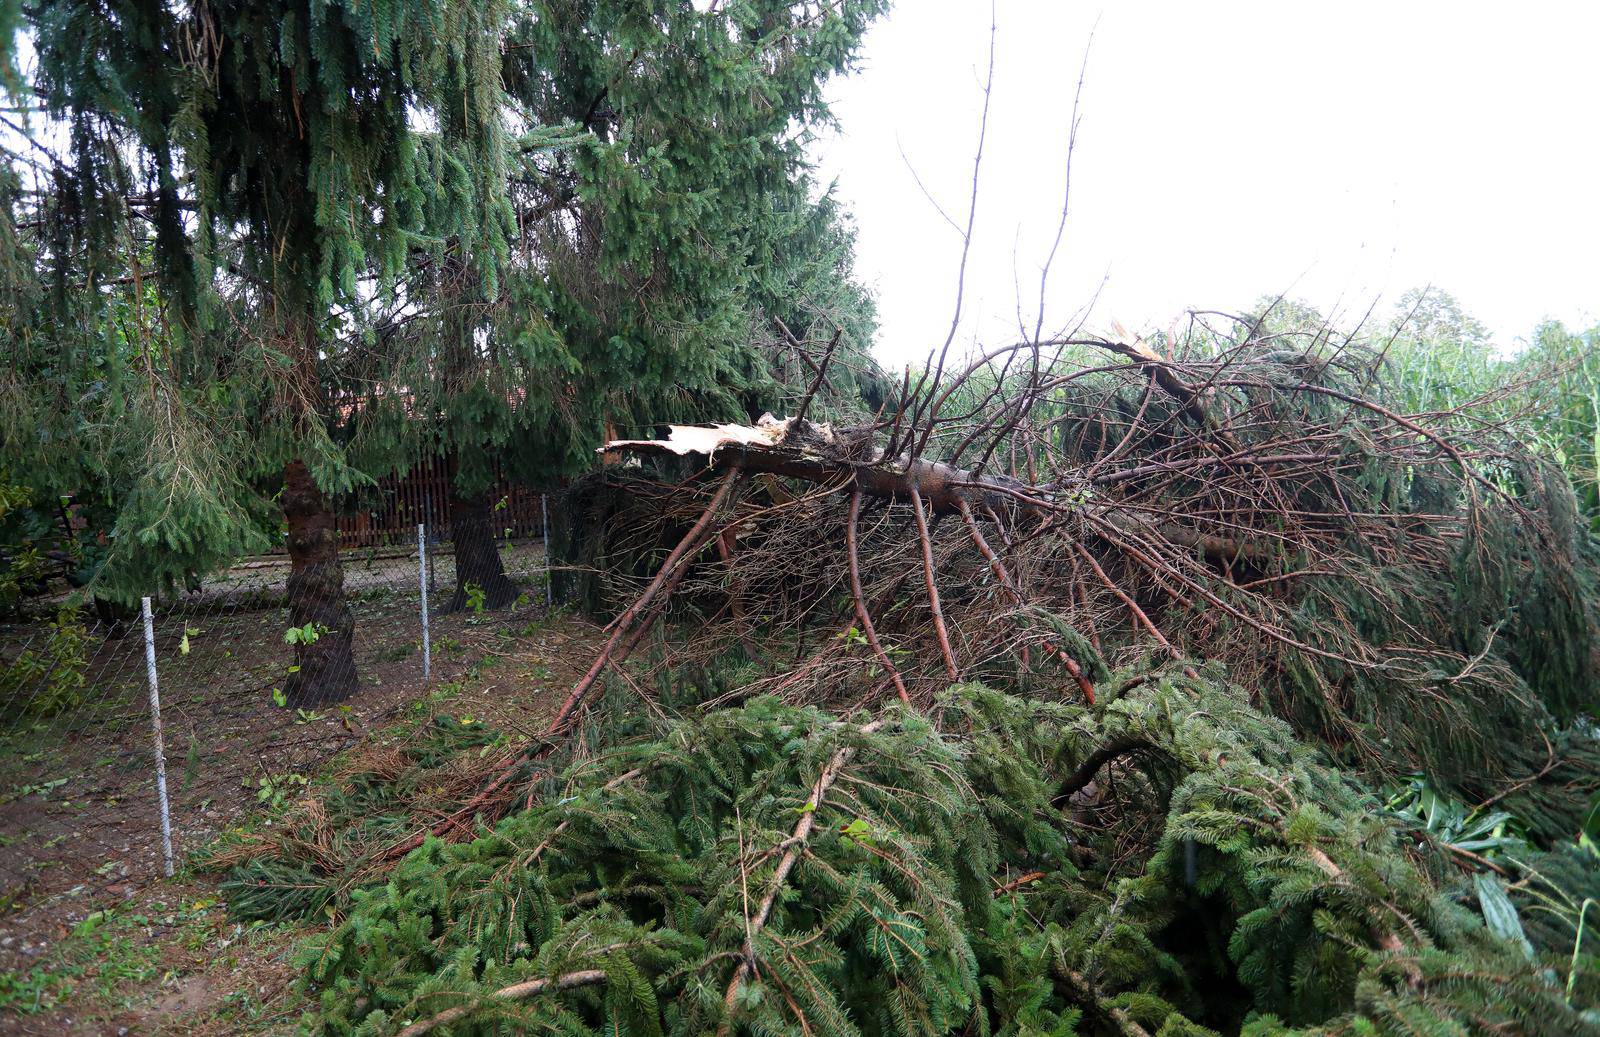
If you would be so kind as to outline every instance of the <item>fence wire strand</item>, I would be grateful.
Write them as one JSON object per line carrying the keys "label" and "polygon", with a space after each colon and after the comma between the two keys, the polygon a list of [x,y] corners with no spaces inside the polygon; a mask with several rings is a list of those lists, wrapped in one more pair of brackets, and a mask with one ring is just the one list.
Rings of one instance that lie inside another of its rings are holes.
{"label": "fence wire strand", "polygon": [[[357,689],[343,703],[296,709],[283,694],[294,665],[287,606],[289,560],[285,554],[248,559],[172,597],[151,597],[153,665],[158,674],[173,852],[179,864],[264,808],[296,798],[330,757],[396,718],[408,704],[427,694],[421,603],[426,593],[436,617],[456,584],[453,544],[429,527],[424,562],[415,535],[341,551],[345,595],[353,612],[351,674]],[[63,897],[129,896],[163,876],[163,848],[144,629],[137,609],[57,610],[59,603],[36,602],[33,615],[0,625],[0,946],[27,940],[33,910]],[[497,541],[506,573],[531,604],[548,602],[544,529]],[[435,623],[432,664],[438,676],[448,666],[449,623]]]}

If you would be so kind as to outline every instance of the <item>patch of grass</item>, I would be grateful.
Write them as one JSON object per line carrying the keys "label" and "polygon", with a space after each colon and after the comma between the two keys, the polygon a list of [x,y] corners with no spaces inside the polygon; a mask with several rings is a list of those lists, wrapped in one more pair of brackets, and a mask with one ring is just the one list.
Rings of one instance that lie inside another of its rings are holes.
{"label": "patch of grass", "polygon": [[124,1001],[130,987],[142,987],[160,976],[159,947],[147,939],[141,931],[151,923],[147,916],[134,915],[118,920],[118,925],[72,947],[73,962],[83,968],[85,980],[90,986],[90,995],[100,1002]]}
{"label": "patch of grass", "polygon": [[0,1010],[30,1015],[49,1010],[68,999],[93,1004],[121,1004],[127,1001],[131,989],[149,984],[160,976],[160,947],[151,937],[154,926],[175,926],[187,942],[203,941],[210,930],[203,919],[216,902],[205,902],[158,920],[144,914],[104,910],[91,913],[37,965],[26,971],[0,975]]}
{"label": "patch of grass", "polygon": [[10,1013],[22,1015],[34,1015],[53,1007],[64,991],[71,988],[77,975],[81,974],[81,969],[73,967],[54,968],[41,965],[24,972],[17,971],[0,973],[0,1013]]}
{"label": "patch of grass", "polygon": [[[209,1032],[244,1033],[280,1032],[279,1024],[290,1021],[303,1007],[285,973],[290,955],[313,930],[305,925],[224,924],[219,901],[208,896],[176,903],[158,900],[91,913],[29,969],[0,974],[0,1032],[16,1019],[63,1011],[87,1023],[155,1011],[144,1023],[161,1032],[187,1032],[196,1028]],[[187,980],[202,978],[199,990],[230,991],[215,1001],[163,1003],[162,993],[184,989]]]}

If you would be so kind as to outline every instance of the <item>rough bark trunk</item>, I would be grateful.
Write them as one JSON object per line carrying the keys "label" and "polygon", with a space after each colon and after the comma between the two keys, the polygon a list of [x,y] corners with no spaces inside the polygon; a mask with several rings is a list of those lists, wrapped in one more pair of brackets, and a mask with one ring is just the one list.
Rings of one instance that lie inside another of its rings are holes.
{"label": "rough bark trunk", "polygon": [[[1007,476],[963,469],[937,461],[890,459],[871,445],[870,429],[846,428],[837,430],[803,420],[764,418],[755,426],[721,425],[713,427],[671,425],[665,440],[614,440],[600,448],[601,457],[617,457],[626,453],[661,456],[707,455],[711,467],[777,475],[846,488],[855,487],[868,496],[903,502],[919,497],[934,515],[959,514],[963,505],[988,507],[1000,512],[1041,516],[1072,509],[1052,502],[1052,489]],[[1156,529],[1170,542],[1197,548],[1212,558],[1253,560],[1270,556],[1270,547],[1212,535],[1151,518],[1110,501],[1076,509],[1114,529],[1140,531]]]}
{"label": "rough bark trunk", "polygon": [[99,628],[107,639],[120,639],[128,634],[132,628],[132,621],[138,614],[138,610],[125,604],[98,597],[91,597],[91,610]]}
{"label": "rough bark trunk", "polygon": [[287,543],[291,564],[287,593],[290,626],[304,630],[310,626],[311,636],[296,639],[294,665],[298,668],[290,674],[284,690],[289,702],[298,707],[314,707],[345,700],[355,691],[358,680],[352,652],[353,618],[345,595],[334,514],[303,461],[295,460],[285,465],[282,507],[288,527]]}
{"label": "rough bark trunk", "polygon": [[1003,476],[976,473],[934,461],[917,460],[908,463],[884,456],[871,444],[870,429],[849,428],[837,430],[805,420],[763,418],[757,426],[668,426],[670,434],[666,440],[612,440],[599,449],[602,458],[633,454],[674,455],[703,454],[712,457],[712,466],[798,478],[817,483],[839,482],[841,486],[854,485],[870,496],[910,502],[914,490],[935,514],[957,514],[963,498],[1007,510],[1042,511],[1029,497],[1035,486]]}
{"label": "rough bark trunk", "polygon": [[488,500],[485,495],[466,496],[453,492],[451,503],[451,525],[456,567],[456,588],[446,610],[453,613],[469,606],[468,585],[474,585],[484,591],[483,608],[498,609],[511,605],[519,597],[519,588],[506,574],[494,537]]}

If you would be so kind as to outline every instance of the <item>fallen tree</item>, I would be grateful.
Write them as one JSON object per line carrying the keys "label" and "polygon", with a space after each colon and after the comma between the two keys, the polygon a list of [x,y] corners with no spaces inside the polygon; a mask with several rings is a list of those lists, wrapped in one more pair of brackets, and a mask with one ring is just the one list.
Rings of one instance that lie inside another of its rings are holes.
{"label": "fallen tree", "polygon": [[[279,837],[238,849],[230,891],[244,917],[345,910],[349,917],[308,960],[328,1033],[486,1031],[846,1034],[1600,1032],[1577,904],[1600,879],[1593,859],[1563,856],[1600,784],[1600,746],[1583,715],[1594,710],[1593,552],[1564,479],[1480,410],[1406,415],[1387,403],[1379,358],[1343,343],[1266,338],[1244,325],[1236,342],[1198,335],[1176,357],[1144,344],[1093,340],[1012,346],[948,375],[935,362],[883,412],[850,426],[773,418],[606,444],[609,464],[574,499],[595,571],[592,602],[612,611],[604,646],[536,740],[472,739],[480,772],[448,808],[382,800],[435,784],[422,763],[347,776],[348,788],[287,819]],[[1372,790],[1413,771],[1469,817],[1518,832],[1489,849],[1401,831]],[[671,614],[695,622],[692,637],[654,637]]]}
{"label": "fallen tree", "polygon": [[[327,1034],[495,1033],[1070,1034],[1501,1032],[1551,1036],[1600,1032],[1541,970],[1561,968],[1565,942],[1542,943],[1528,955],[1494,935],[1426,873],[1361,791],[1209,669],[1189,675],[1173,664],[1116,677],[1117,692],[1098,707],[1020,699],[973,684],[952,686],[923,711],[893,702],[874,716],[842,716],[766,698],[666,720],[608,708],[588,752],[537,783],[534,804],[474,841],[452,846],[434,838],[352,906],[348,920],[305,954]],[[1095,794],[1059,802],[1061,776],[1093,763],[1101,770]],[[1112,758],[1104,748],[1137,743],[1144,751]]]}
{"label": "fallen tree", "polygon": [[[1058,669],[1092,699],[1091,671],[1157,656],[1224,660],[1275,712],[1352,764],[1374,773],[1422,772],[1481,799],[1542,773],[1510,794],[1549,832],[1570,832],[1595,787],[1593,745],[1565,728],[1592,706],[1600,646],[1592,607],[1593,553],[1563,477],[1518,444],[1513,426],[1488,420],[1484,404],[1442,414],[1404,415],[1386,404],[1381,357],[1347,342],[1265,336],[1241,323],[1235,340],[1196,334],[1172,358],[1141,342],[1082,339],[1000,349],[941,379],[933,362],[895,410],[849,428],[767,417],[752,426],[672,427],[663,439],[613,441],[601,449],[609,457],[697,459],[708,479],[741,487],[676,542],[678,594],[705,614],[736,615],[744,637],[792,636],[814,622],[840,622],[867,643],[883,684],[925,701],[953,678]],[[698,479],[638,495],[614,516],[607,558],[621,575],[697,507]],[[822,637],[796,668],[837,697],[839,665],[857,642]],[[613,638],[640,643],[661,602],[618,618]],[[611,594],[619,603],[632,593],[624,577]],[[792,694],[805,677],[775,677]]]}

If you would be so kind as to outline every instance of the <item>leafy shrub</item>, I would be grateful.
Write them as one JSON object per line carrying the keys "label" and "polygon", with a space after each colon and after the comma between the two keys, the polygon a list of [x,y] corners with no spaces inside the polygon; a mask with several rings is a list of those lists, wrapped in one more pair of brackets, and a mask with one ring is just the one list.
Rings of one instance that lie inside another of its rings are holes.
{"label": "leafy shrub", "polygon": [[63,607],[42,638],[42,644],[30,643],[12,658],[0,660],[0,715],[9,718],[52,715],[81,705],[84,699],[89,638],[76,610]]}

